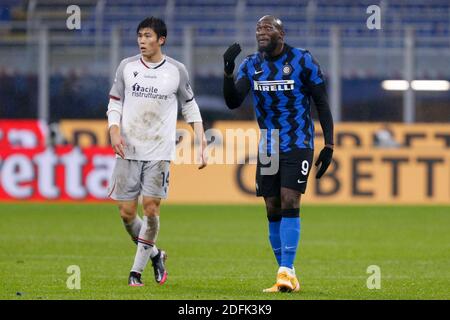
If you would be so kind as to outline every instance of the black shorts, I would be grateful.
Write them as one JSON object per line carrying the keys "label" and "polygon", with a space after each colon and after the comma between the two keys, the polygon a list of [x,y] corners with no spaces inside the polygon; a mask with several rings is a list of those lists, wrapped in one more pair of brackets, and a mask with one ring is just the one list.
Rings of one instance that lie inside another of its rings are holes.
{"label": "black shorts", "polygon": [[313,159],[314,149],[297,149],[285,153],[281,153],[279,157],[279,167],[277,173],[270,175],[265,175],[261,173],[261,168],[270,167],[270,163],[266,165],[261,164],[259,154],[256,172],[256,196],[270,197],[279,196],[280,194],[281,187],[292,189],[300,192],[305,193],[307,182]]}

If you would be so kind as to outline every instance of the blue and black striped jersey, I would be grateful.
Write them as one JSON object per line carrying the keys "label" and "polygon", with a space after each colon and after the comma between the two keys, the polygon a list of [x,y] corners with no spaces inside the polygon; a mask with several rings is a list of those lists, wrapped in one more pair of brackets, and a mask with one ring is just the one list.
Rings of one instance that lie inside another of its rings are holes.
{"label": "blue and black striped jersey", "polygon": [[[312,120],[310,103],[311,97],[311,87],[325,82],[319,65],[307,50],[292,47],[285,44],[282,53],[276,57],[268,57],[259,52],[246,57],[240,66],[237,76],[237,82],[245,79],[249,81],[253,96],[256,116],[260,129],[267,129],[267,138],[270,137],[271,129],[279,129],[279,148],[281,153],[288,152],[292,150],[306,148],[314,149],[314,125]],[[268,150],[271,150],[270,139],[268,139]]]}

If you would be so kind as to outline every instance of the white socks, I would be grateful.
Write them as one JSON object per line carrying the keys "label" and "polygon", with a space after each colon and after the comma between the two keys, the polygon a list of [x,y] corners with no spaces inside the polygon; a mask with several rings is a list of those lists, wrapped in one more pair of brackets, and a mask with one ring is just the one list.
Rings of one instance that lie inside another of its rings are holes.
{"label": "white socks", "polygon": [[278,272],[278,274],[283,272],[287,272],[290,276],[296,276],[295,272],[295,268],[289,269],[291,268],[285,267],[279,267]]}
{"label": "white socks", "polygon": [[142,274],[149,260],[149,258],[155,256],[158,252],[156,246],[152,246],[139,242],[138,244],[134,262],[131,271],[136,272]]}
{"label": "white socks", "polygon": [[157,255],[158,254],[158,250],[155,244],[159,230],[159,216],[148,217],[144,216],[138,239],[137,238],[138,244],[137,249],[133,266],[131,271],[141,273],[143,272],[147,264],[149,259]]}

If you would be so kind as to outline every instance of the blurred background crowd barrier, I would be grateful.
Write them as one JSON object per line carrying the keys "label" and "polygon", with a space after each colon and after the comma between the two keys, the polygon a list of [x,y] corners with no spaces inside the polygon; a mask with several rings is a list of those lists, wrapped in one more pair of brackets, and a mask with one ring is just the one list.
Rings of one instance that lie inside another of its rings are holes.
{"label": "blurred background crowd barrier", "polygon": [[[232,113],[226,110],[221,93],[223,63],[222,54],[231,43],[238,41],[244,49],[237,61],[255,51],[255,25],[259,17],[266,14],[278,15],[285,23],[287,43],[310,50],[320,63],[327,80],[334,117],[339,121],[441,122],[450,119],[449,97],[450,59],[450,3],[446,0],[384,0],[380,1],[350,0],[331,1],[319,0],[225,0],[217,1],[195,0],[110,0],[80,0],[76,1],[50,0],[2,0],[0,16],[0,118],[43,118],[51,122],[66,118],[104,118],[109,89],[115,71],[121,59],[139,53],[136,43],[136,27],[144,17],[152,15],[164,18],[168,27],[167,45],[163,48],[167,54],[183,62],[190,72],[192,84],[203,113],[209,121],[229,119],[253,120],[250,98],[246,102],[244,107]],[[386,80],[438,80],[442,83],[404,88],[382,83]],[[79,5],[81,16],[79,29],[70,30],[67,26],[67,7],[73,4]],[[366,8],[374,4],[380,8],[381,29],[369,29],[366,22],[370,15]]]}

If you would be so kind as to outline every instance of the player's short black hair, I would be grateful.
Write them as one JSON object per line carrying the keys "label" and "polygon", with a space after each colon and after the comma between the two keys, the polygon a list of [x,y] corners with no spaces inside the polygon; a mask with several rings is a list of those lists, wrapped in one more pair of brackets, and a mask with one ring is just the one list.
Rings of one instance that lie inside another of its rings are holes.
{"label": "player's short black hair", "polygon": [[137,28],[136,33],[137,35],[141,29],[148,28],[150,28],[156,33],[158,40],[161,36],[166,38],[167,36],[167,28],[165,22],[161,19],[152,16],[146,18],[140,22]]}

